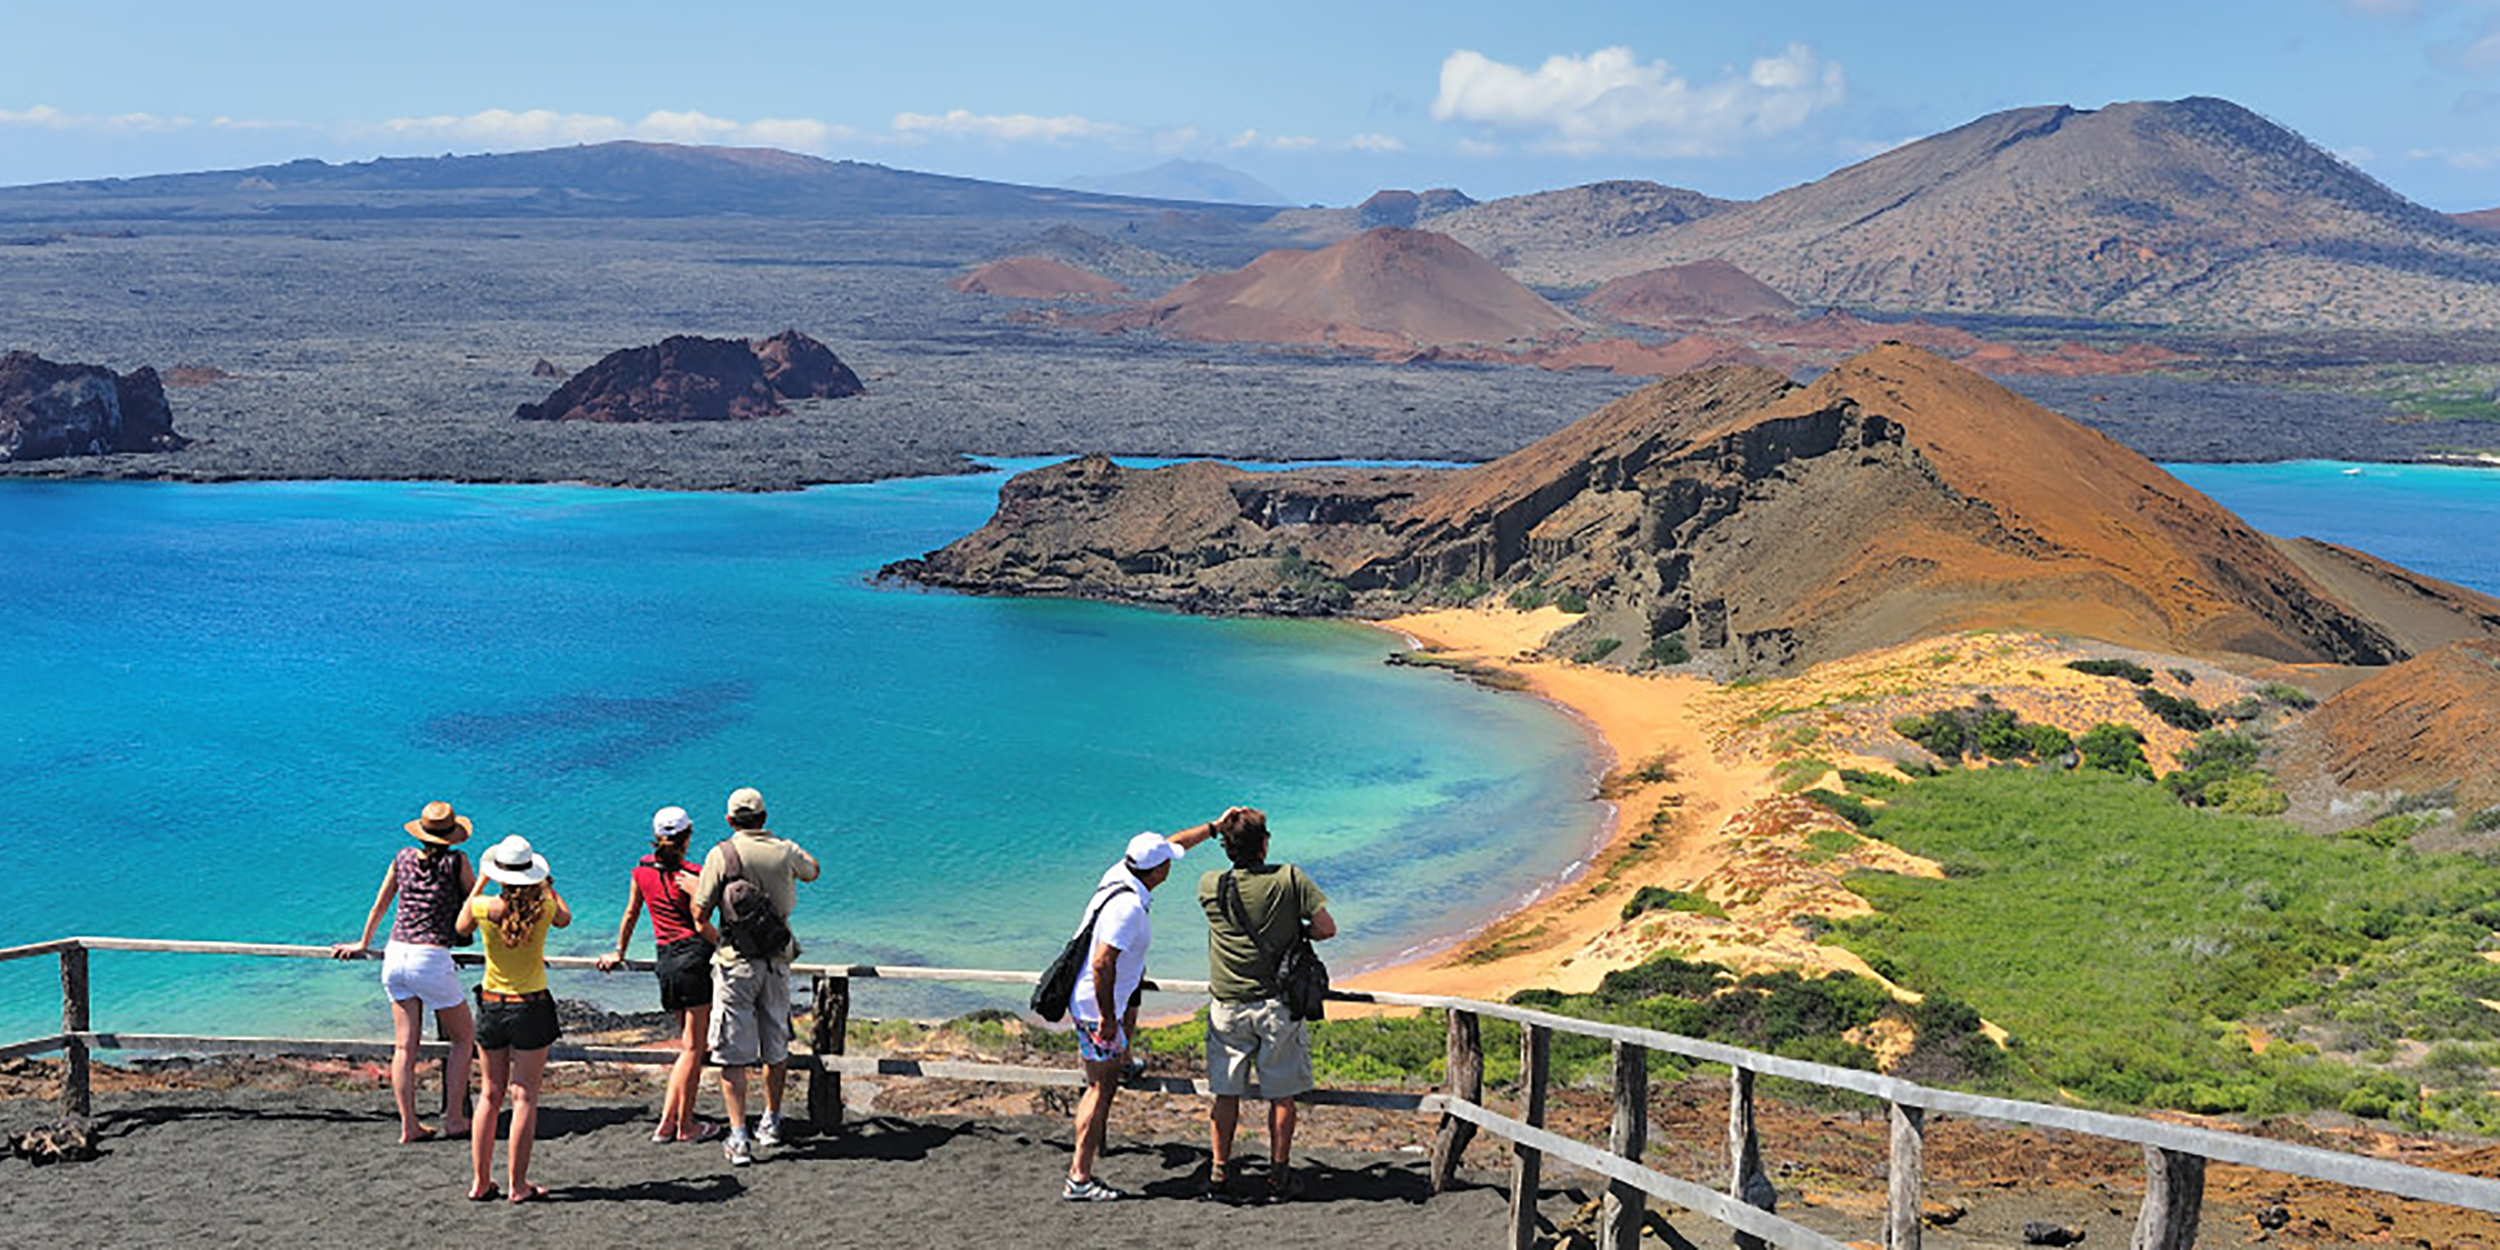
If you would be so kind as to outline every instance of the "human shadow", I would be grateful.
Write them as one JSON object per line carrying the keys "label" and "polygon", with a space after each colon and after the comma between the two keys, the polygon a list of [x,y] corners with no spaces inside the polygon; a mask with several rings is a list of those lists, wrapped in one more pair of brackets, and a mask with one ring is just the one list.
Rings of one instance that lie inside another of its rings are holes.
{"label": "human shadow", "polygon": [[[535,1140],[546,1141],[585,1136],[628,1123],[638,1123],[649,1118],[649,1109],[639,1106],[611,1105],[548,1105],[542,1102],[539,1108]],[[497,1125],[499,1138],[508,1132],[509,1110],[508,1105]]]}
{"label": "human shadow", "polygon": [[846,1121],[838,1133],[808,1132],[773,1153],[778,1158],[833,1160],[916,1161],[927,1159],[934,1151],[963,1136],[983,1132],[982,1126],[970,1121],[952,1123],[908,1120],[892,1116],[868,1116]]}
{"label": "human shadow", "polygon": [[95,1115],[89,1123],[98,1137],[124,1137],[138,1129],[192,1121],[246,1121],[276,1123],[396,1124],[396,1114],[334,1109],[161,1105],[115,1109]]}
{"label": "human shadow", "polygon": [[[1299,1192],[1289,1200],[1294,1203],[1391,1202],[1420,1205],[1433,1195],[1423,1164],[1388,1161],[1350,1167],[1299,1157],[1291,1163]],[[1154,1155],[1164,1176],[1139,1187],[1140,1196],[1163,1199],[1199,1199],[1205,1196],[1206,1178],[1213,1158],[1206,1148],[1187,1144],[1136,1142],[1107,1149],[1105,1157]],[[1243,1155],[1234,1161],[1240,1170],[1239,1191],[1219,1200],[1236,1205],[1262,1204],[1269,1171],[1265,1158]],[[1463,1182],[1452,1188],[1468,1188]]]}
{"label": "human shadow", "polygon": [[705,1176],[652,1179],[623,1184],[601,1185],[569,1185],[551,1189],[544,1200],[555,1203],[626,1202],[644,1202],[670,1205],[719,1203],[746,1192],[745,1183],[731,1174],[715,1173]]}

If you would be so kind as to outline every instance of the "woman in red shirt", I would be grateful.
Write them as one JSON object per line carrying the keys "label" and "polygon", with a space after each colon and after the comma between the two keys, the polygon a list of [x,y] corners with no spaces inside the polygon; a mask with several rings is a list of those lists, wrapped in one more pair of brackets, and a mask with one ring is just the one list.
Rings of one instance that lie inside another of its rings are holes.
{"label": "woman in red shirt", "polygon": [[652,854],[643,857],[632,873],[632,886],[613,950],[596,961],[601,971],[611,971],[623,961],[640,913],[649,909],[657,952],[657,971],[662,1005],[677,1018],[679,1055],[672,1067],[659,1123],[650,1139],[655,1143],[707,1141],[719,1135],[722,1126],[700,1121],[693,1112],[709,1022],[712,986],[711,959],[719,937],[713,927],[692,913],[690,894],[700,866],[685,859],[693,826],[685,809],[673,806],[660,809],[652,818]]}

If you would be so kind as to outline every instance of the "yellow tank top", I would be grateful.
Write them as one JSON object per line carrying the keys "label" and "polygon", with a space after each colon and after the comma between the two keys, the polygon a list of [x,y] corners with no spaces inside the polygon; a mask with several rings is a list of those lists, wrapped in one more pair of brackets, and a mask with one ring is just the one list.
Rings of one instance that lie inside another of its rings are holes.
{"label": "yellow tank top", "polygon": [[487,896],[471,899],[472,914],[483,937],[486,965],[483,987],[487,992],[510,994],[534,993],[546,988],[547,982],[543,953],[553,909],[543,905],[531,929],[518,945],[506,945],[502,930],[490,917],[493,900]]}

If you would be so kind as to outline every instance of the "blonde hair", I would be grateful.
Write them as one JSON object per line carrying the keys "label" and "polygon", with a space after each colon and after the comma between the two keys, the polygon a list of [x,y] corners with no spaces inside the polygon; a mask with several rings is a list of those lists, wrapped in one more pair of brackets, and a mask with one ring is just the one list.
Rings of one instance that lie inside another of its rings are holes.
{"label": "blonde hair", "polygon": [[495,920],[504,946],[516,947],[526,941],[537,922],[544,907],[544,883],[532,883],[525,885],[504,885],[501,897],[501,916]]}

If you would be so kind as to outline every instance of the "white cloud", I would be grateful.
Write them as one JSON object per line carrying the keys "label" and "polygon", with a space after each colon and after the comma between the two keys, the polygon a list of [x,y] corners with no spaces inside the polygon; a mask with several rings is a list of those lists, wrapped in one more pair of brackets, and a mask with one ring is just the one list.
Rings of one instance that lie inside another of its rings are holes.
{"label": "white cloud", "polygon": [[[694,111],[655,110],[633,121],[602,115],[563,113],[544,109],[519,111],[494,109],[464,116],[447,115],[392,119],[371,127],[349,126],[347,132],[378,130],[393,137],[415,141],[457,143],[492,150],[509,150],[626,140],[702,145],[760,146],[821,153],[830,143],[854,136],[850,129],[810,119],[765,119],[747,123]],[[233,123],[239,126],[264,126],[268,123]]]}
{"label": "white cloud", "polygon": [[1742,140],[1790,131],[1804,124],[1815,111],[1840,103],[1846,92],[1845,75],[1839,63],[1824,61],[1803,43],[1791,43],[1781,55],[1757,59],[1741,73],[1728,67],[1716,81],[1698,84],[1678,75],[1663,61],[1638,62],[1628,47],[1610,47],[1582,56],[1557,55],[1531,71],[1499,62],[1471,50],[1454,51],[1443,62],[1432,115],[1436,120],[1470,122],[1500,130],[1542,135],[1535,145],[1578,154],[1615,150],[1671,155],[1711,155],[1729,151]]}
{"label": "white cloud", "polygon": [[1321,146],[1317,139],[1305,136],[1265,134],[1255,129],[1242,131],[1224,145],[1231,150],[1255,149],[1274,151],[1310,151]]}
{"label": "white cloud", "polygon": [[2408,161],[2436,163],[2458,171],[2477,172],[2500,169],[2500,145],[2478,149],[2428,148],[2410,150],[2404,155]]}
{"label": "white cloud", "polygon": [[0,109],[0,126],[70,131],[115,132],[166,132],[187,129],[197,124],[189,118],[162,117],[142,112],[103,116],[69,114],[47,105],[36,105],[28,109],[16,111]]}
{"label": "white cloud", "polygon": [[910,139],[933,137],[980,138],[1004,142],[1034,142],[1055,143],[1072,139],[1114,137],[1124,132],[1123,127],[1075,116],[1045,117],[1026,114],[979,115],[960,108],[940,114],[897,113],[891,126],[898,136]]}
{"label": "white cloud", "polygon": [[1347,150],[1380,153],[1401,152],[1405,150],[1404,142],[1393,136],[1375,133],[1353,135],[1341,145]]}

